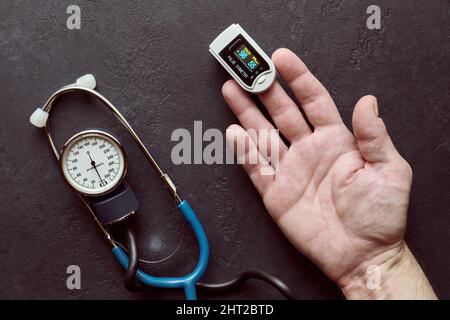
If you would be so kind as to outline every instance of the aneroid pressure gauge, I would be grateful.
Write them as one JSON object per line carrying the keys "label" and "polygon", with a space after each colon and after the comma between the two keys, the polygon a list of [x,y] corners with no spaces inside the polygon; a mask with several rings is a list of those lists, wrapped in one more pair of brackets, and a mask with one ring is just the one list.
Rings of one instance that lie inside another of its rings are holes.
{"label": "aneroid pressure gauge", "polygon": [[75,135],[67,141],[62,150],[60,158],[60,166],[64,177],[71,187],[86,197],[91,204],[98,218],[105,224],[111,223],[121,220],[135,212],[138,206],[137,201],[132,191],[126,183],[123,183],[127,170],[126,155],[123,147],[117,139],[109,133],[98,130],[86,130]]}
{"label": "aneroid pressure gauge", "polygon": [[119,184],[125,175],[126,171],[125,155],[119,142],[111,135],[105,132],[94,130],[80,132],[74,136],[64,145],[60,162],[63,174],[68,183],[77,191],[85,195],[98,196],[104,194],[113,189]]}
{"label": "aneroid pressure gauge", "polygon": [[259,46],[245,31],[239,24],[232,24],[226,29],[210,44],[209,49],[211,53],[230,74],[242,88],[251,93],[261,93],[268,89],[273,83],[276,77],[276,70],[272,61]]}

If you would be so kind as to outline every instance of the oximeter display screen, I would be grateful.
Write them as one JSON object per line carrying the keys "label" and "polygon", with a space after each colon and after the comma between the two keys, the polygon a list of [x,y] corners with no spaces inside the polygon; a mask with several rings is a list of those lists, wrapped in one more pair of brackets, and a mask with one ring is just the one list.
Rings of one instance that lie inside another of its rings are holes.
{"label": "oximeter display screen", "polygon": [[270,69],[269,68],[268,64],[244,38],[242,35],[239,35],[226,47],[219,53],[222,58],[232,69],[246,85],[251,86],[258,75]]}
{"label": "oximeter display screen", "polygon": [[245,44],[241,44],[236,50],[234,50],[235,57],[236,56],[240,62],[246,66],[247,70],[253,73],[257,68],[260,64],[260,60],[255,56]]}

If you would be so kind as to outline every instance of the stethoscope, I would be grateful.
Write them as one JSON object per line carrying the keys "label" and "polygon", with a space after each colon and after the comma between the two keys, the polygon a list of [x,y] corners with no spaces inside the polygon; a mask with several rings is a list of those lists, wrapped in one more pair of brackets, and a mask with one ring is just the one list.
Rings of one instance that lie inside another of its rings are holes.
{"label": "stethoscope", "polygon": [[[36,127],[43,128],[55,157],[59,162],[60,154],[56,147],[50,132],[49,116],[56,99],[67,93],[76,92],[81,92],[89,94],[100,100],[117,118],[125,128],[143,153],[150,164],[157,173],[161,179],[166,188],[173,198],[178,208],[195,233],[199,248],[199,256],[197,265],[192,272],[184,276],[178,277],[156,277],[148,274],[139,269],[136,272],[136,279],[142,283],[149,286],[164,288],[180,288],[184,289],[186,299],[197,299],[196,284],[205,272],[209,258],[209,246],[207,237],[203,228],[195,213],[186,200],[181,199],[174,184],[168,175],[164,173],[134,130],[117,108],[106,98],[95,90],[96,85],[96,81],[93,75],[87,74],[76,80],[76,83],[65,86],[53,93],[42,108],[36,109],[30,118],[30,122]],[[96,215],[89,202],[84,195],[78,194],[106,239],[111,244],[113,253],[120,265],[127,270],[129,263],[129,257],[122,247],[118,245],[108,230],[100,221]]]}
{"label": "stethoscope", "polygon": [[[202,283],[198,282],[205,272],[209,258],[209,246],[207,237],[199,220],[187,201],[181,199],[174,184],[168,175],[164,173],[129,123],[114,105],[102,95],[94,90],[96,86],[96,81],[93,75],[87,74],[77,79],[75,83],[62,87],[51,95],[42,108],[36,109],[30,117],[30,123],[39,128],[43,128],[54,155],[60,163],[70,162],[70,154],[77,154],[87,145],[91,143],[99,148],[105,147],[104,151],[106,155],[106,145],[117,151],[122,148],[120,144],[110,133],[94,130],[89,130],[81,132],[73,137],[65,144],[60,154],[50,133],[49,116],[56,99],[68,93],[77,92],[88,94],[97,98],[113,113],[129,133],[148,161],[161,179],[163,184],[173,198],[178,208],[195,233],[199,248],[199,256],[197,264],[193,271],[185,276],[175,277],[160,277],[149,275],[137,267],[138,261],[136,245],[132,232],[128,229],[129,256],[120,243],[113,238],[108,226],[112,223],[119,222],[127,218],[137,210],[137,201],[134,195],[125,184],[119,191],[113,189],[114,197],[99,196],[94,202],[89,195],[89,185],[85,187],[85,182],[81,181],[86,192],[76,192],[79,196],[105,238],[112,247],[112,252],[119,263],[126,271],[125,284],[128,290],[134,290],[130,281],[136,281],[149,287],[170,288],[180,288],[184,290],[185,298],[189,300],[197,299],[196,287],[210,293],[222,293],[237,288],[250,279],[259,279],[273,286],[290,300],[294,297],[290,288],[277,278],[263,271],[257,270],[247,270],[231,280],[223,283]],[[89,152],[84,152],[91,162],[92,166],[89,170],[98,172],[99,167],[105,163],[96,163]],[[105,189],[106,175],[102,178],[98,173],[101,188]],[[74,166],[62,169],[63,174],[68,174],[67,171],[74,170]],[[130,212],[123,213],[119,211],[128,206]],[[111,161],[111,171],[115,170],[115,162]],[[114,155],[108,155],[107,159],[114,159]],[[123,167],[123,176],[127,170]],[[124,156],[118,157],[123,161]],[[88,137],[83,140],[78,140],[84,137]],[[73,163],[78,159],[72,159]],[[98,146],[100,140],[102,145]]]}

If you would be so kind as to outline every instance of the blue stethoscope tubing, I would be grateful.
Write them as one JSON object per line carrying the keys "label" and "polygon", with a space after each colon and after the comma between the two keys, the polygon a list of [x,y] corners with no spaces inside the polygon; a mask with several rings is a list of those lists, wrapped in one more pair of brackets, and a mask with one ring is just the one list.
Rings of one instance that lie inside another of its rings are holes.
{"label": "blue stethoscope tubing", "polygon": [[[58,150],[50,133],[49,116],[55,101],[59,97],[67,93],[74,92],[83,92],[91,95],[97,98],[115,115],[131,136],[155,171],[157,172],[169,193],[173,196],[178,208],[192,228],[196,236],[199,248],[199,256],[197,265],[191,273],[187,275],[179,277],[156,277],[148,274],[139,269],[136,274],[136,279],[145,285],[163,288],[183,288],[184,290],[186,299],[192,300],[197,299],[196,289],[196,285],[206,270],[209,258],[209,246],[207,237],[203,228],[198,218],[188,203],[180,198],[174,184],[168,175],[162,171],[148,150],[125,118],[115,106],[105,97],[95,90],[96,85],[96,81],[93,75],[88,74],[77,79],[76,83],[63,87],[52,94],[42,108],[37,108],[30,118],[30,122],[36,127],[43,128],[45,132],[53,153],[57,160],[59,160],[60,155]],[[99,221],[86,198],[82,195],[78,194],[80,198],[90,213],[103,235],[113,247],[112,252],[120,264],[126,269],[128,268],[129,259],[127,254],[114,240],[112,236],[105,226]]]}
{"label": "blue stethoscope tubing", "polygon": [[[178,208],[189,223],[195,234],[199,245],[199,255],[198,262],[194,270],[190,274],[180,277],[155,277],[148,274],[139,269],[137,270],[136,279],[142,283],[149,286],[164,288],[183,288],[187,300],[197,300],[196,285],[206,270],[209,258],[209,246],[206,234],[201,224],[196,215],[188,203],[184,199],[178,206]],[[119,263],[127,270],[129,260],[128,256],[120,246],[115,246],[112,251]]]}

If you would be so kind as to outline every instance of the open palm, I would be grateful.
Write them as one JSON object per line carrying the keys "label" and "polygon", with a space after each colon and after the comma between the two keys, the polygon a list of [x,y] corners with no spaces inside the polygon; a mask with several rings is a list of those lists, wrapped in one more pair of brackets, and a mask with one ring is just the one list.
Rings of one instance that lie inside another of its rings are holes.
{"label": "open palm", "polygon": [[[377,100],[371,96],[365,96],[357,103],[353,115],[353,134],[345,126],[333,101],[326,90],[294,53],[286,49],[278,49],[272,57],[279,74],[287,83],[298,99],[304,112],[314,129],[309,127],[299,108],[286,93],[279,83],[275,83],[269,90],[259,96],[271,117],[276,127],[289,142],[289,147],[277,136],[271,139],[279,139],[279,162],[269,164],[259,151],[270,148],[270,143],[263,146],[257,137],[251,137],[246,130],[274,129],[273,125],[267,120],[249,96],[232,79],[223,85],[223,96],[243,126],[231,125],[227,131],[227,139],[236,144],[243,144],[247,157],[255,153],[260,160],[257,164],[243,163],[244,167],[261,196],[269,213],[294,246],[311,259],[333,280],[344,286],[355,269],[372,264],[382,263],[402,249],[412,174],[409,165],[398,153],[388,135],[383,122],[378,116]],[[262,168],[268,169],[275,168],[272,175],[262,174]],[[269,154],[277,151],[269,149]]]}

